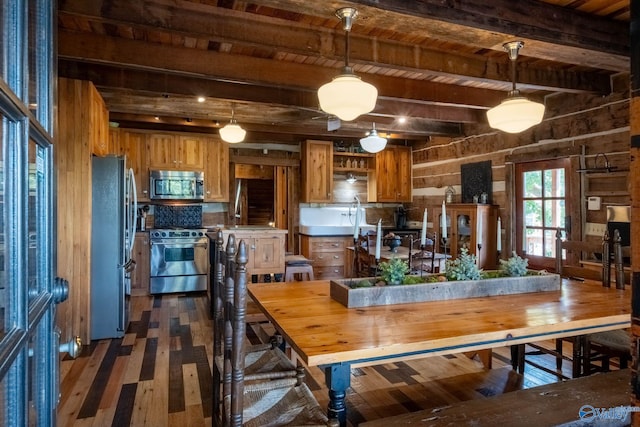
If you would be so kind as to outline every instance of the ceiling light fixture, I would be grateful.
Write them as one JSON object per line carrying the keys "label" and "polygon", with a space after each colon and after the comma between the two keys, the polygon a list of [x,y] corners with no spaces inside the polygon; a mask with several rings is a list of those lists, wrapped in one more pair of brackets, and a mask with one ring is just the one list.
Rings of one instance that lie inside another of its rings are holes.
{"label": "ceiling light fixture", "polygon": [[234,117],[234,109],[232,106],[232,117],[229,123],[223,127],[219,129],[219,132],[221,139],[229,143],[238,143],[243,141],[246,135],[246,131],[239,125],[237,123]]}
{"label": "ceiling light fixture", "polygon": [[352,184],[356,183],[357,182],[357,178],[356,177],[353,173],[349,172],[347,175],[346,180],[347,183]]}
{"label": "ceiling light fixture", "polygon": [[497,106],[487,111],[487,118],[491,127],[497,129],[510,133],[519,133],[541,122],[544,114],[545,108],[543,104],[529,100],[525,97],[520,95],[520,91],[516,89],[516,62],[520,48],[524,46],[523,41],[513,41],[504,44],[503,47],[508,53],[511,64],[512,90],[508,92],[508,97]]}
{"label": "ceiling light fixture", "polygon": [[349,35],[353,22],[358,14],[355,8],[346,7],[336,10],[336,16],[341,19],[345,33],[345,65],[338,76],[334,77],[332,81],[321,86],[318,91],[318,97],[321,109],[326,112],[334,115],[345,121],[350,121],[365,113],[372,111],[375,107],[378,91],[374,86],[361,80],[358,76],[353,73],[353,69],[349,64]]}
{"label": "ceiling light fixture", "polygon": [[198,96],[197,101],[200,103],[204,103],[206,99],[205,98],[204,96]]}
{"label": "ceiling light fixture", "polygon": [[376,153],[384,149],[387,143],[387,139],[379,136],[375,128],[375,123],[373,123],[373,127],[368,136],[364,138],[360,139],[360,144],[364,150],[370,153]]}

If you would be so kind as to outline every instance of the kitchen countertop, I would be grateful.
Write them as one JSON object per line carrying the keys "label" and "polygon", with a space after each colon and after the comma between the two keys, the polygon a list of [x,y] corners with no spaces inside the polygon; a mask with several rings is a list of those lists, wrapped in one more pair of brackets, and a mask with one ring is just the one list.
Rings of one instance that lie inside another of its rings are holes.
{"label": "kitchen countertop", "polygon": [[242,225],[238,226],[209,227],[207,227],[207,234],[211,234],[217,232],[218,228],[222,230],[223,234],[236,233],[247,233],[254,232],[262,234],[287,234],[288,230],[284,229],[280,229],[273,227],[268,226],[252,225]]}

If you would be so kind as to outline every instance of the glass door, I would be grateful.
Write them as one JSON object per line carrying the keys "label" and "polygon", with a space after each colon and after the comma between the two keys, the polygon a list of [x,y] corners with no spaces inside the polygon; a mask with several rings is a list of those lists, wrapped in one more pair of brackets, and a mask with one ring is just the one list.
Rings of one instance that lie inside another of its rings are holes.
{"label": "glass door", "polygon": [[570,187],[569,179],[570,159],[563,159],[526,163],[516,165],[516,192],[517,204],[516,227],[517,233],[516,238],[518,253],[522,256],[528,258],[531,266],[540,268],[553,269],[555,264],[555,246],[556,234],[558,229],[565,235],[570,225],[570,199],[567,194]]}
{"label": "glass door", "polygon": [[54,236],[52,151],[54,86],[55,82],[54,17],[55,3],[48,0],[12,0],[3,2],[0,8],[0,79],[0,220],[0,425],[31,426],[55,426],[55,408],[58,397],[58,350],[57,337],[54,331],[55,303],[65,298],[65,286],[57,287],[53,279],[55,266]]}

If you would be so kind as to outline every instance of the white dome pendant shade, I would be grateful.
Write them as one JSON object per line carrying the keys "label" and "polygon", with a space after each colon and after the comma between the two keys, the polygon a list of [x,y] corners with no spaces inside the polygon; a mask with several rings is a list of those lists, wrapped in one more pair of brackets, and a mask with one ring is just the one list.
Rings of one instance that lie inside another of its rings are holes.
{"label": "white dome pendant shade", "polygon": [[503,46],[508,53],[511,61],[512,83],[512,90],[509,92],[508,97],[497,106],[487,111],[488,122],[491,127],[509,133],[518,133],[540,123],[544,115],[545,107],[543,104],[529,100],[525,97],[521,96],[519,90],[516,89],[515,68],[515,64],[519,50],[525,44],[521,41],[514,41],[503,44]]}
{"label": "white dome pendant shade", "polygon": [[545,111],[545,106],[521,96],[508,97],[497,106],[487,111],[487,116],[490,126],[508,133],[519,133],[541,122]]}
{"label": "white dome pendant shade", "polygon": [[230,123],[229,123],[219,130],[219,134],[223,140],[229,143],[238,143],[243,141],[246,135],[246,131],[232,119]]}
{"label": "white dome pendant shade", "polygon": [[345,32],[345,65],[342,70],[342,73],[332,79],[332,81],[321,86],[318,91],[318,97],[321,109],[327,113],[334,115],[345,121],[351,121],[363,114],[370,112],[375,108],[378,92],[374,86],[361,80],[353,71],[349,64],[349,34],[353,21],[357,15],[357,9],[346,7],[337,10],[336,14],[342,21]]}
{"label": "white dome pendant shade", "polygon": [[375,128],[375,122],[372,129],[367,137],[360,139],[360,144],[362,148],[366,151],[370,153],[376,153],[382,151],[386,147],[387,139],[379,136]]}
{"label": "white dome pendant shade", "polygon": [[246,135],[246,131],[239,125],[237,123],[234,117],[234,109],[232,105],[232,117],[229,123],[223,127],[219,129],[219,133],[222,140],[229,143],[238,143],[243,141]]}
{"label": "white dome pendant shade", "polygon": [[320,104],[320,108],[327,113],[332,114],[345,121],[350,121],[355,119],[362,114],[368,113],[375,108],[378,92],[376,88],[372,85],[362,81],[359,77],[352,73],[344,73],[335,77],[332,81],[321,86],[318,91],[318,96]]}

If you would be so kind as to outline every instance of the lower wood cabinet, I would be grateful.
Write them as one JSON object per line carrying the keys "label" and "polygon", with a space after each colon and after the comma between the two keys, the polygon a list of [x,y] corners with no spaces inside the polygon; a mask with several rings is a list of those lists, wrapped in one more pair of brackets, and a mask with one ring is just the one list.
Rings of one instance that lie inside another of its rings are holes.
{"label": "lower wood cabinet", "polygon": [[343,278],[345,271],[345,248],[353,244],[353,236],[313,236],[301,235],[300,240],[301,254],[312,261],[315,279],[326,279]]}
{"label": "lower wood cabinet", "polygon": [[229,234],[234,234],[237,244],[243,239],[247,246],[248,254],[247,271],[249,276],[254,275],[277,274],[284,274],[285,270],[285,250],[286,239],[288,231],[280,229],[259,227],[254,228],[250,226],[239,228],[222,228],[225,248]]}
{"label": "lower wood cabinet", "polygon": [[136,268],[132,274],[131,283],[131,295],[146,295],[149,293],[150,275],[150,257],[149,232],[137,232],[135,236],[132,258],[136,261]]}

